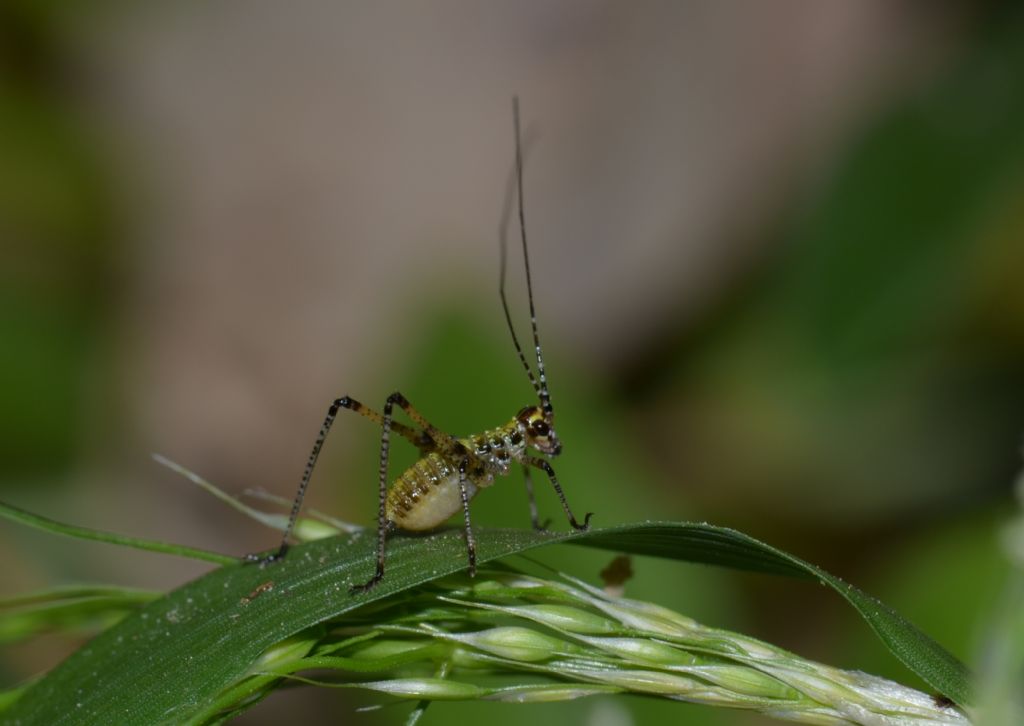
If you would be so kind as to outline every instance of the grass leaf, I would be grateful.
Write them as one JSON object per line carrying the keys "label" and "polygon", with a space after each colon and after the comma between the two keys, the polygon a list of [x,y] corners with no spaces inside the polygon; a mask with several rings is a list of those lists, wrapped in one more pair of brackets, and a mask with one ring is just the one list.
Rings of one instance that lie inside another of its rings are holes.
{"label": "grass leaf", "polygon": [[[387,575],[378,587],[363,595],[351,596],[347,588],[370,577],[375,564],[373,532],[319,540],[295,547],[284,560],[267,567],[237,563],[216,570],[151,603],[93,640],[29,688],[4,717],[15,723],[133,724],[186,723],[204,711],[224,689],[238,682],[268,648],[312,626],[360,607],[465,568],[465,546],[461,531],[451,530],[427,536],[396,536],[389,542]],[[623,525],[581,533],[552,533],[504,529],[481,529],[476,532],[479,563],[553,544],[565,543],[816,580],[833,588],[855,608],[893,653],[932,687],[962,705],[970,700],[967,669],[953,656],[882,603],[816,567],[736,531],[708,525],[666,522]]]}

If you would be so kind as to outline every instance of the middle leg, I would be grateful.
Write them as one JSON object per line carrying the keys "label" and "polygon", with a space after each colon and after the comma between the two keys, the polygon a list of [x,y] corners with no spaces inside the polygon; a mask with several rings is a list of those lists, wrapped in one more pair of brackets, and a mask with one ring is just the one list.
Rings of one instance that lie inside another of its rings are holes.
{"label": "middle leg", "polygon": [[366,592],[373,588],[383,579],[385,562],[386,540],[388,534],[393,527],[393,523],[388,520],[386,511],[390,438],[393,422],[394,393],[386,399],[381,418],[382,429],[378,478],[379,490],[379,501],[377,523],[377,535],[376,566],[375,573],[371,579],[364,583],[352,586],[349,591],[352,595]]}
{"label": "middle leg", "polygon": [[460,463],[459,470],[459,485],[464,514],[465,528],[465,536],[467,548],[468,562],[468,570],[470,577],[475,577],[476,571],[476,544],[472,529],[470,516],[469,499],[466,474],[469,462],[468,458],[463,458]]}

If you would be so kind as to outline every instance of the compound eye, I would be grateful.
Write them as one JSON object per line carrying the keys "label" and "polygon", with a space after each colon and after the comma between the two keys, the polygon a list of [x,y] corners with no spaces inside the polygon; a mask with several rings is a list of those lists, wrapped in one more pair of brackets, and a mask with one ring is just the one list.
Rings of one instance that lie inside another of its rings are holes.
{"label": "compound eye", "polygon": [[536,421],[533,425],[533,431],[536,436],[541,437],[546,437],[549,433],[550,429],[547,423],[543,421]]}

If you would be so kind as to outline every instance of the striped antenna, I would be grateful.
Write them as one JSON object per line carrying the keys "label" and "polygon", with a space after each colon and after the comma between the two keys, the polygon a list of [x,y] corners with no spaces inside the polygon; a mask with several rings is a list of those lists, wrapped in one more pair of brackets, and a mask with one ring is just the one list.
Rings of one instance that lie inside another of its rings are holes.
{"label": "striped antenna", "polygon": [[[507,324],[519,358],[540,401],[546,419],[550,420],[554,416],[548,387],[536,319],[528,252],[523,194],[523,151],[522,147],[518,96],[513,99],[513,109],[515,136],[515,163],[514,176],[510,181],[499,231],[501,257],[500,262],[500,279],[499,292]],[[537,361],[537,374],[536,378],[525,357],[514,328],[505,293],[508,221],[511,215],[511,201],[514,194],[518,202],[518,213],[525,267],[532,332]]]}

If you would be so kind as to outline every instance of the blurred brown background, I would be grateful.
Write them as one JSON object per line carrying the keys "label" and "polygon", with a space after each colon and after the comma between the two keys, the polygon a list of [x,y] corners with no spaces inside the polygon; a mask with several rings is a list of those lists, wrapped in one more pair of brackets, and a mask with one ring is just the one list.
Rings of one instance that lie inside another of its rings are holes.
{"label": "blurred brown background", "polygon": [[[526,196],[536,299],[564,453],[556,466],[572,504],[602,524],[643,519],[695,519],[733,526],[821,565],[888,601],[966,661],[974,658],[977,630],[1003,574],[993,531],[1006,516],[1024,416],[1024,16],[1016,3],[899,2],[474,2],[376,3],[172,2],[71,4],[12,0],[0,6],[0,391],[0,497],[63,521],[240,554],[272,546],[277,537],[226,510],[148,457],[158,451],[233,492],[256,486],[290,498],[328,401],[346,393],[377,407],[397,387],[441,427],[461,434],[502,423],[532,399],[503,325],[497,294],[497,227],[512,150],[510,98],[516,92],[539,136],[526,165]],[[834,595],[804,584],[642,560],[628,594],[659,601],[715,625],[740,629],[836,666],[861,668],[918,686]],[[4,595],[73,580],[171,588],[205,569],[195,563],[65,540],[6,524],[0,526]],[[423,723],[498,722],[755,724],[756,716],[622,698],[548,706],[437,704]],[[355,417],[338,421],[308,501],[351,521],[371,523],[378,432]],[[408,706],[355,715],[352,708],[381,699],[306,690],[274,697],[240,722],[401,723]],[[523,489],[515,476],[475,503],[477,525],[528,525]],[[2,653],[5,686],[50,665],[73,643],[48,639]],[[579,576],[595,577],[602,558],[552,552],[549,560]],[[520,326],[527,321],[520,266],[509,265]],[[543,490],[540,505],[562,527],[553,495]]]}

